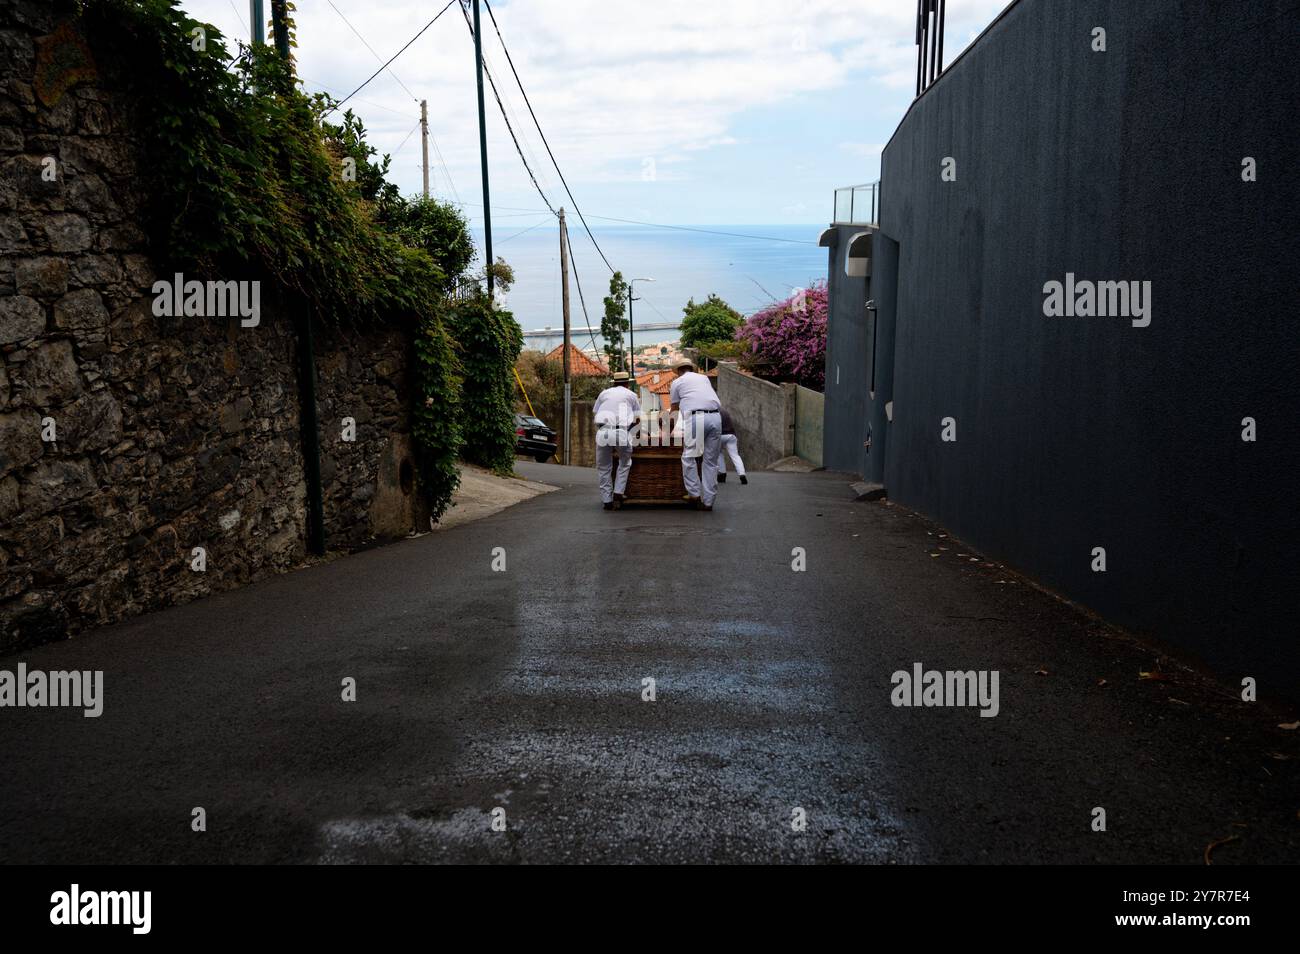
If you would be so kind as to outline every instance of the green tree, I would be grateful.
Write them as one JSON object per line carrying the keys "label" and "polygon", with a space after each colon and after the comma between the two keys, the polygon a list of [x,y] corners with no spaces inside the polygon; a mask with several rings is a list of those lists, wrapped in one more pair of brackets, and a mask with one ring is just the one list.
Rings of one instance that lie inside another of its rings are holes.
{"label": "green tree", "polygon": [[692,298],[683,309],[684,317],[681,327],[681,343],[683,347],[699,347],[717,342],[733,340],[736,330],[744,320],[742,315],[715,294],[711,293],[705,302],[697,304]]}
{"label": "green tree", "polygon": [[449,291],[464,275],[475,257],[475,251],[465,216],[456,207],[433,198],[415,196],[408,199],[390,198],[382,203],[384,223],[407,247],[426,251],[446,277],[445,286]]}
{"label": "green tree", "polygon": [[601,333],[606,342],[604,350],[612,370],[627,370],[627,365],[623,342],[625,333],[630,328],[625,316],[628,291],[628,286],[621,273],[616,271],[612,276],[610,282],[610,295],[604,298],[604,315],[601,322]]}

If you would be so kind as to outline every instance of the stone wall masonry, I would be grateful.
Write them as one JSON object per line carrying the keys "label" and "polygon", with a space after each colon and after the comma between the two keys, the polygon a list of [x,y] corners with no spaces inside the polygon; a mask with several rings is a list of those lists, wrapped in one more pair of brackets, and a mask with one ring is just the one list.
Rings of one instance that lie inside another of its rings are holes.
{"label": "stone wall masonry", "polygon": [[[0,0],[0,651],[10,651],[232,587],[299,565],[305,558],[306,488],[302,456],[296,326],[265,288],[261,323],[249,329],[232,319],[155,317],[151,308],[156,271],[139,224],[148,177],[142,176],[129,111],[103,80],[92,77],[54,95],[33,87],[38,50],[61,25],[50,5],[29,0]],[[317,329],[316,352],[327,546],[347,551],[429,527],[416,495],[409,432],[409,337],[396,327]],[[342,440],[342,418],[356,421],[356,441]],[[204,572],[192,569],[196,546],[207,551]],[[52,158],[57,175],[50,182],[41,176]]]}

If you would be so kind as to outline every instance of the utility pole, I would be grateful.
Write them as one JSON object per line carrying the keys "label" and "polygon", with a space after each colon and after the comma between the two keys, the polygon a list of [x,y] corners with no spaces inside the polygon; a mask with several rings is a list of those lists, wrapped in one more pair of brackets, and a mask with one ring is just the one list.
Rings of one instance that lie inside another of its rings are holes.
{"label": "utility pole", "polygon": [[492,248],[488,166],[485,120],[485,110],[479,0],[473,0],[473,23],[475,47],[478,109],[484,218],[487,293],[490,302],[493,298],[494,283],[493,276],[494,262]]}
{"label": "utility pole", "polygon": [[250,18],[250,35],[252,44],[265,44],[265,17],[263,0],[249,0]]}
{"label": "utility pole", "polygon": [[420,100],[421,112],[422,154],[423,186],[423,195],[424,199],[429,199],[429,168],[428,143],[427,100]]}
{"label": "utility pole", "polygon": [[271,0],[273,33],[276,50],[287,63],[290,58],[290,50],[287,18],[288,20],[287,0]]}
{"label": "utility pole", "polygon": [[637,281],[645,281],[652,282],[656,279],[648,278],[633,278],[628,283],[628,352],[631,362],[631,374],[635,377],[634,325],[633,325],[632,302],[638,300],[634,296],[634,286]]}
{"label": "utility pole", "polygon": [[564,210],[562,206],[558,211],[559,225],[563,328],[563,379],[564,385],[563,420],[563,444],[562,463],[567,466],[571,463],[570,453],[571,401],[570,334],[570,308],[568,275],[567,229]]}
{"label": "utility pole", "polygon": [[633,296],[633,288],[634,282],[630,282],[628,290],[628,360],[631,373],[635,378],[635,362],[633,313],[632,302],[635,300]]}

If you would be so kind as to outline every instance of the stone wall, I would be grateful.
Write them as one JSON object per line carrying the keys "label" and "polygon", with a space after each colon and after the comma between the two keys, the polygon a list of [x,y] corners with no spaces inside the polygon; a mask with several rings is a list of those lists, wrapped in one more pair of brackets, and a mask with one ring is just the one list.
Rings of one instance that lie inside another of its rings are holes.
{"label": "stone wall", "polygon": [[[138,224],[148,177],[141,174],[128,110],[94,69],[68,88],[36,80],[38,61],[77,41],[44,2],[0,0],[0,651],[15,649],[241,584],[300,564],[305,558],[306,504],[295,322],[266,289],[259,325],[243,328],[238,319],[155,317],[151,307],[155,270]],[[429,527],[414,490],[409,430],[409,338],[393,326],[349,330],[317,328],[316,353],[327,547],[348,550]],[[344,417],[356,421],[356,440],[343,441]],[[196,546],[206,550],[205,570],[192,569]]]}
{"label": "stone wall", "polygon": [[794,454],[795,413],[795,384],[773,384],[738,370],[733,363],[724,362],[718,365],[717,392],[722,405],[730,414],[742,456],[750,469],[761,469]]}
{"label": "stone wall", "polygon": [[[570,461],[572,466],[595,467],[595,429],[593,413],[594,401],[570,401]],[[540,403],[536,406],[537,416],[556,432],[556,443],[560,449],[550,462],[560,462],[563,455],[563,425],[564,415],[562,401],[551,403]]]}

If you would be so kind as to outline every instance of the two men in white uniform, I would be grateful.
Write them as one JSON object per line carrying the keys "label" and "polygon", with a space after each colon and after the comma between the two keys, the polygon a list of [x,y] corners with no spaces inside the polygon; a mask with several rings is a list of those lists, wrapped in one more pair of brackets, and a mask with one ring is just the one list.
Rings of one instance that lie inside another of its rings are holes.
{"label": "two men in white uniform", "polygon": [[[632,463],[632,451],[641,410],[639,399],[630,388],[631,378],[627,371],[619,371],[612,376],[611,386],[600,392],[593,406],[593,414],[597,428],[596,443],[596,466],[598,473],[598,484],[604,510],[618,510],[622,504]],[[616,452],[619,459],[616,477],[611,478],[612,463]]]}
{"label": "two men in white uniform", "polygon": [[[684,444],[682,460],[686,500],[706,511],[712,510],[717,488],[717,460],[721,442],[720,403],[710,381],[706,376],[695,371],[691,361],[683,359],[674,366],[675,379],[670,386],[670,410],[678,413],[681,421]],[[702,473],[697,473],[697,461]]]}

